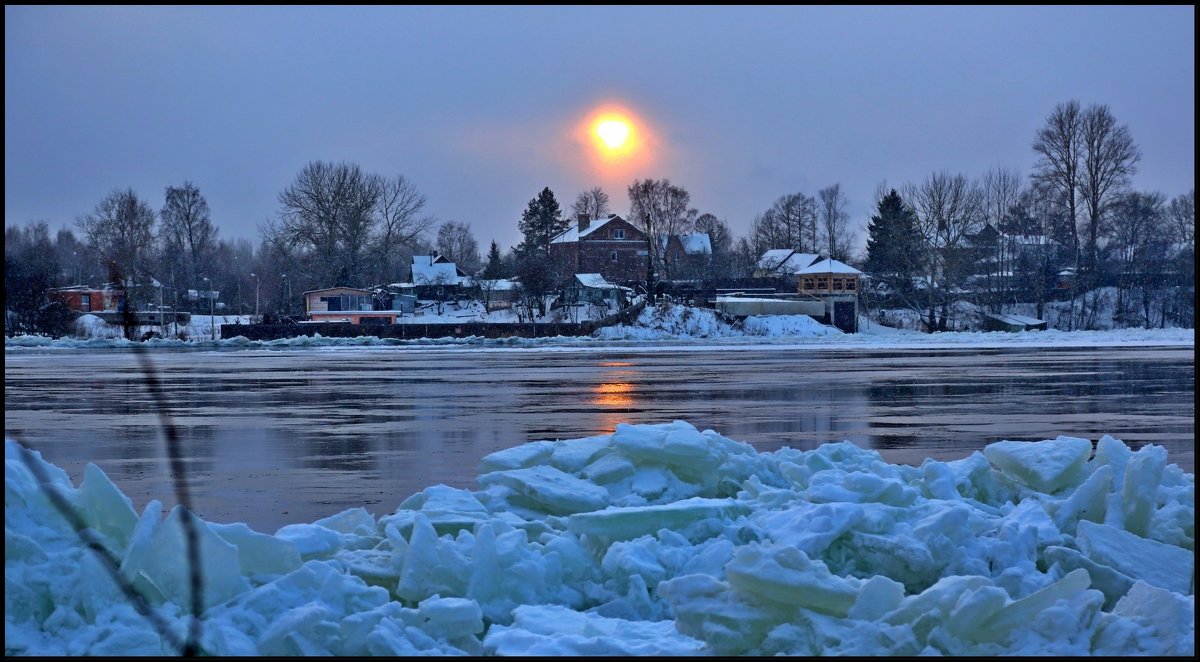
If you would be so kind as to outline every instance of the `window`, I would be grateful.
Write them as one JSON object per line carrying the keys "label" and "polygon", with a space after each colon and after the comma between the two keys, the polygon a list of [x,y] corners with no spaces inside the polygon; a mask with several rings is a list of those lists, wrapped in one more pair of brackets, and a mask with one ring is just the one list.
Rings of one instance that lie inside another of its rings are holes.
{"label": "window", "polygon": [[816,288],[822,290],[829,290],[829,277],[821,277],[817,279]]}
{"label": "window", "polygon": [[834,278],[832,282],[833,282],[833,290],[844,290],[843,283],[843,278]]}
{"label": "window", "polygon": [[623,229],[619,228],[613,230],[613,235],[614,239],[624,239],[625,234]]}
{"label": "window", "polygon": [[808,290],[815,289],[815,279],[811,277],[805,277],[803,280],[803,289]]}
{"label": "window", "polygon": [[610,261],[615,262],[617,262],[618,258],[617,252],[615,251],[611,251],[610,254]]}
{"label": "window", "polygon": [[90,301],[91,295],[89,294],[81,294],[81,309],[86,312],[91,311],[91,305]]}
{"label": "window", "polygon": [[852,278],[847,280],[845,289],[851,291],[856,290],[856,280]]}

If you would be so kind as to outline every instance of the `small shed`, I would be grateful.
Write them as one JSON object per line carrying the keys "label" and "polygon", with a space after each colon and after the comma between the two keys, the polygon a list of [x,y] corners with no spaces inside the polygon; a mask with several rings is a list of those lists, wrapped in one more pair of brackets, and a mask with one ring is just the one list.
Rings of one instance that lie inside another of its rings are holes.
{"label": "small shed", "polygon": [[633,291],[631,288],[620,286],[608,281],[599,273],[576,274],[564,290],[564,301],[572,302],[590,303],[600,305],[614,303],[620,308],[627,306],[629,298]]}
{"label": "small shed", "polygon": [[984,314],[984,331],[993,331],[1016,332],[1047,329],[1047,321],[1012,313],[1003,314]]}

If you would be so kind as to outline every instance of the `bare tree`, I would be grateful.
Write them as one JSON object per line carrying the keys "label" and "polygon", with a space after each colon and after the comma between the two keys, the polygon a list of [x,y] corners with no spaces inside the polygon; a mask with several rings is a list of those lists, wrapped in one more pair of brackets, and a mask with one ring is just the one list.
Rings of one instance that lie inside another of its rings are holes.
{"label": "bare tree", "polygon": [[817,214],[817,222],[822,234],[822,246],[829,251],[828,258],[841,261],[846,261],[850,259],[850,237],[848,231],[849,216],[845,210],[848,200],[840,187],[840,183],[836,183],[818,191]]}
{"label": "bare tree", "polygon": [[1076,222],[1077,218],[1077,194],[1080,178],[1080,162],[1082,150],[1082,134],[1083,114],[1078,101],[1072,100],[1063,104],[1059,104],[1047,119],[1045,124],[1037,133],[1032,148],[1040,156],[1032,176],[1034,180],[1043,183],[1058,194],[1067,213],[1065,220],[1069,228],[1070,248],[1077,253],[1080,247]]}
{"label": "bare tree", "polygon": [[786,248],[803,251],[809,250],[816,251],[817,235],[817,203],[815,199],[801,193],[794,193],[780,196],[771,207],[771,219],[775,226],[776,235],[773,248]]}
{"label": "bare tree", "polygon": [[212,220],[208,202],[192,182],[186,180],[183,186],[168,186],[162,209],[158,214],[162,222],[163,242],[168,251],[181,253],[185,260],[179,277],[181,281],[190,285],[195,285],[197,272],[208,272],[212,268],[206,262],[217,240],[217,230]]}
{"label": "bare tree", "polygon": [[1195,242],[1194,231],[1195,219],[1194,196],[1194,188],[1187,193],[1172,199],[1167,209],[1168,218],[1170,222],[1170,226],[1174,241],[1181,247],[1194,247]]}
{"label": "bare tree", "polygon": [[1186,194],[1178,196],[1172,200],[1167,209],[1168,228],[1172,242],[1174,269],[1177,274],[1173,309],[1175,323],[1194,329],[1195,255],[1195,238],[1194,231],[1195,221],[1194,188]]}
{"label": "bare tree", "polygon": [[709,280],[716,280],[730,278],[733,267],[733,242],[731,233],[727,224],[712,214],[706,213],[699,216],[694,223],[694,231],[708,235],[712,252],[705,276]]}
{"label": "bare tree", "polygon": [[[1113,210],[1111,228],[1118,268],[1116,309],[1118,320],[1127,326],[1132,322],[1147,328],[1162,325],[1165,317],[1167,279],[1165,275],[1170,238],[1166,228],[1166,197],[1158,192],[1131,192],[1122,196]],[[1159,303],[1160,317],[1156,323],[1152,311],[1154,301]],[[1135,301],[1130,295],[1140,293],[1139,301]]]}
{"label": "bare tree", "polygon": [[92,247],[100,257],[111,277],[123,278],[128,285],[125,292],[127,310],[137,311],[137,304],[146,300],[140,286],[145,284],[139,278],[145,276],[144,265],[148,262],[153,245],[156,214],[146,201],[141,200],[131,189],[113,191],[100,202],[92,213],[77,218],[76,223]]}
{"label": "bare tree", "polygon": [[1094,277],[1097,266],[1097,249],[1099,234],[1103,221],[1125,191],[1141,157],[1140,151],[1136,146],[1126,125],[1118,126],[1107,105],[1092,105],[1083,114],[1081,129],[1083,168],[1079,182],[1080,195],[1087,213],[1088,232],[1085,245],[1083,265],[1084,271]]}
{"label": "bare tree", "polygon": [[359,285],[364,276],[364,258],[378,219],[375,212],[384,188],[381,177],[363,172],[357,165],[346,163],[332,164],[314,160],[305,166],[292,184],[279,194],[280,210],[278,232],[285,241],[306,251],[309,257],[303,265],[314,280],[329,285]]}
{"label": "bare tree", "polygon": [[1022,190],[1022,178],[1016,170],[998,167],[989,169],[982,179],[983,211],[983,221],[996,231],[996,243],[989,247],[988,267],[984,282],[984,297],[986,305],[995,313],[999,313],[1011,284],[1011,274],[1015,257],[1012,243],[1002,235],[1006,232],[1005,221]]}
{"label": "bare tree", "polygon": [[581,214],[585,214],[592,219],[604,218],[610,211],[608,194],[599,187],[594,187],[586,191],[579,193],[572,206],[572,212],[576,217]]}
{"label": "bare tree", "polygon": [[[1047,119],[1045,124],[1037,133],[1032,148],[1039,156],[1033,175],[1034,180],[1054,191],[1059,196],[1061,206],[1067,211],[1062,220],[1067,228],[1054,233],[1065,238],[1074,257],[1074,268],[1077,273],[1081,265],[1081,244],[1079,240],[1077,204],[1081,170],[1083,112],[1077,99],[1058,105]],[[1074,328],[1077,283],[1072,279],[1071,294],[1071,314],[1069,318],[1068,328]]]}
{"label": "bare tree", "polygon": [[473,274],[480,268],[480,258],[477,244],[469,223],[453,221],[446,221],[440,227],[437,234],[437,248],[439,253],[454,263],[465,272]]}
{"label": "bare tree", "polygon": [[673,266],[667,262],[665,253],[669,238],[690,231],[699,211],[690,207],[690,195],[684,188],[672,185],[668,179],[656,180],[636,180],[628,189],[631,206],[631,222],[647,235],[647,290],[651,302],[655,301],[656,271],[661,271],[670,279]]}
{"label": "bare tree", "polygon": [[376,271],[379,282],[389,282],[402,276],[407,266],[397,254],[397,249],[406,247],[411,249],[436,222],[433,216],[423,213],[427,200],[402,174],[384,183],[375,211],[379,220],[379,232],[376,244]]}
{"label": "bare tree", "polygon": [[926,308],[928,315],[926,326],[928,331],[946,330],[953,295],[964,275],[966,253],[962,250],[965,237],[977,232],[984,219],[982,189],[961,174],[952,176],[943,171],[929,176],[919,185],[906,187],[905,198],[917,213],[918,228],[921,232],[927,255],[923,262],[926,266]]}

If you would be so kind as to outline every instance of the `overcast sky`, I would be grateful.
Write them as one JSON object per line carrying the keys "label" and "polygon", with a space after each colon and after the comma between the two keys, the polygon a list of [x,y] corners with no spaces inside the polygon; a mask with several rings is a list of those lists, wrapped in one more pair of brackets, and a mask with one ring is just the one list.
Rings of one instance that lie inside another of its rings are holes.
{"label": "overcast sky", "polygon": [[[976,177],[995,165],[1031,172],[1033,135],[1058,102],[1104,103],[1128,127],[1143,154],[1134,186],[1173,197],[1194,188],[1194,7],[481,7],[303,7],[285,8],[5,7],[5,224],[44,220],[54,229],[69,226],[115,188],[131,187],[159,209],[166,186],[192,181],[206,197],[223,236],[258,239],[257,226],[278,211],[277,196],[309,160],[348,161],[384,175],[405,175],[428,199],[428,210],[442,220],[470,222],[482,251],[493,238],[506,248],[520,241],[517,222],[528,201],[548,185],[566,210],[578,192],[599,184],[620,214],[628,210],[627,186],[636,178],[666,178],[690,191],[694,207],[727,220],[737,237],[781,194],[816,191],[837,181],[850,198],[851,226],[865,228],[875,187],[882,179],[895,186],[944,170]],[[578,134],[598,108],[624,107],[645,141],[635,159],[601,162]]]}

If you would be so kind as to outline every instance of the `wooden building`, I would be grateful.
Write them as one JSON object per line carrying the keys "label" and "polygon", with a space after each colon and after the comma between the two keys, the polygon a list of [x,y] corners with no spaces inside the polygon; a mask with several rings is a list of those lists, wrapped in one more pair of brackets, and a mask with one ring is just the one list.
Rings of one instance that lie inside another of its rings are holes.
{"label": "wooden building", "polygon": [[858,316],[858,296],[864,276],[863,272],[837,260],[825,259],[796,271],[799,294],[814,296],[825,302],[825,315],[821,321],[826,324],[830,324],[848,333],[856,333]]}

